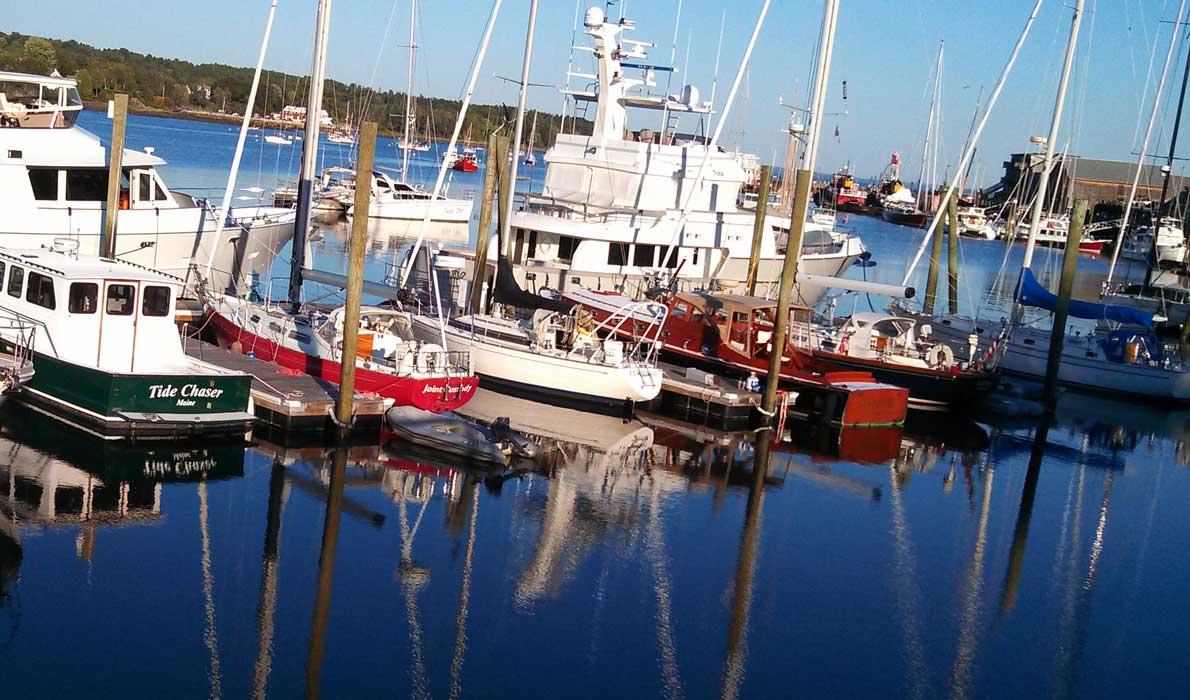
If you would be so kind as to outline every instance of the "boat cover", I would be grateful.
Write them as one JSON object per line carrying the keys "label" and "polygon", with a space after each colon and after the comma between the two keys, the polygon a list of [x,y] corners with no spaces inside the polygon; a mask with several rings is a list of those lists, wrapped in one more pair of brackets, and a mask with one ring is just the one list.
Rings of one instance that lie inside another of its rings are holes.
{"label": "boat cover", "polygon": [[497,263],[497,272],[493,294],[493,300],[499,303],[525,310],[543,309],[563,313],[569,313],[575,304],[562,298],[554,299],[524,291],[516,281],[510,264],[505,256],[500,256]]}
{"label": "boat cover", "polygon": [[[1151,327],[1153,322],[1153,314],[1135,308],[1082,301],[1071,299],[1069,303],[1069,315],[1076,318],[1095,320],[1105,320],[1124,324]],[[1057,304],[1057,297],[1038,282],[1029,268],[1024,268],[1017,288],[1016,301],[1023,305],[1054,311]]]}

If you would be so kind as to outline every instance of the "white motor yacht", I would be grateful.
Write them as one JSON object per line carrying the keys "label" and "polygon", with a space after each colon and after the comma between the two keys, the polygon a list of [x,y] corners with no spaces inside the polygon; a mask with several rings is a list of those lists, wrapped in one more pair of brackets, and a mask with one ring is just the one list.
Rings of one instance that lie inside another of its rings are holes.
{"label": "white motor yacht", "polygon": [[[368,214],[371,219],[390,219],[421,222],[429,211],[431,221],[438,223],[467,223],[471,217],[473,201],[469,200],[448,198],[444,196],[434,197],[432,193],[405,182],[393,179],[384,173],[376,171],[372,175],[372,195]],[[349,220],[354,214],[354,205],[349,202],[346,211]]]}
{"label": "white motor yacht", "polygon": [[[597,69],[591,89],[566,90],[580,117],[595,105],[593,134],[560,133],[545,155],[546,170],[540,195],[531,195],[511,214],[513,270],[520,284],[564,290],[572,286],[600,289],[648,288],[657,278],[675,276],[677,288],[698,288],[713,280],[729,283],[746,280],[755,214],[739,207],[737,200],[749,177],[736,154],[717,148],[710,152],[704,178],[695,190],[701,163],[708,153],[709,138],[675,133],[678,116],[710,115],[713,105],[700,100],[698,89],[688,85],[675,95],[657,94],[654,68],[642,65],[650,44],[620,37],[634,25],[627,21],[608,21],[600,8],[590,8],[585,17],[585,33],[593,39]],[[807,239],[799,270],[821,276],[839,276],[865,251],[858,236],[827,230]],[[766,286],[779,280],[784,253],[780,243],[782,226],[788,231],[789,222],[772,215],[762,232],[758,280]],[[647,110],[654,125],[664,112],[670,120],[660,134],[648,128],[628,131],[629,109]],[[800,302],[814,304],[825,291],[825,287],[806,284],[798,289]],[[493,265],[496,251],[489,251]]]}
{"label": "white motor yacht", "polygon": [[[0,246],[19,248],[51,247],[56,239],[72,239],[81,255],[98,255],[108,186],[108,148],[96,136],[75,124],[83,107],[74,79],[0,72]],[[205,267],[214,245],[213,276],[219,284],[244,284],[265,273],[277,251],[292,239],[295,217],[293,210],[270,207],[232,208],[217,245],[213,240],[219,213],[206,202],[168,188],[158,169],[166,163],[149,148],[144,151],[125,150],[117,226],[116,258],[184,277],[192,263]]]}

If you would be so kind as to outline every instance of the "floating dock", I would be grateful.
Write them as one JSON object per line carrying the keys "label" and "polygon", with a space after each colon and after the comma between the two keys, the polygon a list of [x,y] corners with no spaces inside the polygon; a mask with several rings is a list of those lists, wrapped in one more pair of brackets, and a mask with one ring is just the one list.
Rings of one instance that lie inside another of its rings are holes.
{"label": "floating dock", "polygon": [[[252,410],[258,426],[257,433],[263,432],[270,440],[286,443],[295,438],[324,442],[338,433],[334,417],[338,385],[263,360],[239,353],[196,339],[183,336],[183,345],[187,355],[229,370],[242,372],[253,377],[251,389]],[[370,393],[357,393],[354,398],[356,420],[352,427],[352,439],[378,440],[386,406],[384,398]]]}
{"label": "floating dock", "polygon": [[734,431],[750,429],[758,423],[763,394],[748,391],[737,386],[736,381],[719,376],[666,363],[658,363],[663,374],[661,395],[647,406],[648,410],[674,417],[684,421],[725,431]]}

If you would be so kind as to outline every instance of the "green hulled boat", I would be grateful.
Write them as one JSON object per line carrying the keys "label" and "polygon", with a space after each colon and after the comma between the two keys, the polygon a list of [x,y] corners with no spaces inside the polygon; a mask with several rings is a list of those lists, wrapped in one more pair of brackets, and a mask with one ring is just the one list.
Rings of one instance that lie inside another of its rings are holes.
{"label": "green hulled boat", "polygon": [[[190,358],[184,353],[174,319],[175,301],[185,282],[179,278],[123,261],[76,255],[64,251],[0,249],[0,311],[34,328],[31,345],[35,374],[18,396],[37,408],[104,438],[168,439],[207,434],[245,434],[253,418],[249,410],[251,377]],[[0,349],[12,349],[23,340],[0,328]]]}

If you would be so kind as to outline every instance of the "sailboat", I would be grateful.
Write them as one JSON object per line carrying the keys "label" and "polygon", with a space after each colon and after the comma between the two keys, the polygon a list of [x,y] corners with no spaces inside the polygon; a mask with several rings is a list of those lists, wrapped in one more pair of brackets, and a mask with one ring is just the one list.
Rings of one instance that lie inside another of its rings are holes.
{"label": "sailboat", "polygon": [[[464,223],[470,220],[472,210],[472,200],[448,198],[441,194],[435,195],[408,181],[410,152],[429,151],[429,143],[424,144],[424,149],[414,144],[412,131],[415,105],[414,97],[415,33],[417,14],[417,0],[411,0],[411,17],[409,43],[408,82],[404,136],[400,143],[402,152],[402,163],[400,179],[395,180],[382,172],[372,172],[371,177],[372,195],[368,214],[373,219],[389,219],[420,222],[427,217],[436,222]],[[350,205],[345,212],[349,220],[354,216],[354,210]]]}
{"label": "sailboat", "polygon": [[537,117],[538,112],[535,110],[528,143],[527,153],[523,161],[524,165],[532,166],[536,164],[537,160],[533,150],[535,141]]}
{"label": "sailboat", "polygon": [[[422,342],[412,336],[410,314],[399,308],[361,307],[359,317],[359,340],[354,356],[345,354],[343,345],[346,320],[345,306],[330,310],[300,303],[300,257],[293,262],[293,272],[298,278],[285,307],[256,299],[256,295],[240,296],[201,290],[204,304],[221,341],[232,348],[329,381],[340,381],[344,363],[356,366],[356,386],[363,390],[375,392],[403,406],[411,406],[434,412],[453,410],[472,397],[477,383],[465,354],[448,352],[445,348]],[[329,24],[328,0],[319,7],[315,44],[315,68],[311,83],[309,103],[314,115],[321,106],[319,88],[325,66],[318,56],[324,53]],[[310,119],[303,157],[302,173],[304,178],[312,178],[317,150],[318,121]],[[299,210],[310,204],[310,199],[298,200]],[[313,187],[302,190],[304,197],[310,197]],[[296,242],[295,252],[304,248]]]}
{"label": "sailboat", "polygon": [[[408,289],[418,296],[419,307],[438,313],[434,316],[414,316],[414,332],[426,342],[441,342],[450,350],[468,353],[482,385],[522,396],[529,395],[544,402],[598,410],[622,411],[657,397],[661,389],[661,372],[657,365],[657,337],[638,342],[625,342],[615,337],[617,328],[629,322],[635,312],[657,304],[645,302],[612,319],[599,323],[575,311],[575,304],[526,292],[515,279],[507,255],[510,222],[506,217],[497,230],[497,271],[490,297],[502,313],[477,312],[455,316],[445,325],[441,319],[451,311],[441,301],[439,290],[452,288],[448,271],[436,268],[428,252],[421,248],[421,236],[409,255],[401,283],[416,280]],[[512,143],[519,146],[523,133],[527,79],[532,54],[527,47],[523,59],[522,78]],[[519,158],[512,157],[510,179],[515,183]],[[464,118],[466,102],[455,123],[456,138]],[[531,33],[537,4],[533,4],[528,28]]]}
{"label": "sailboat", "polygon": [[[1066,336],[1057,380],[1060,384],[1085,391],[1107,393],[1113,396],[1169,403],[1190,403],[1190,381],[1182,361],[1153,331],[1153,314],[1130,307],[1070,300],[1069,315],[1075,318],[1097,321],[1108,329]],[[1018,322],[1024,307],[1055,311],[1058,298],[1037,281],[1031,268],[1034,247],[1043,222],[1042,209],[1065,97],[1077,42],[1084,2],[1079,0],[1074,11],[1066,58],[1046,147],[1044,166],[1033,205],[1031,231],[1014,299],[1017,306],[1012,322],[984,323],[974,319],[945,316],[929,318],[935,331],[942,338],[960,342],[962,338],[974,338],[985,343],[996,344],[1003,333],[1008,333],[1001,366],[1004,372],[1040,380],[1046,376],[1052,331],[1023,325]],[[1154,102],[1153,115],[1157,114],[1169,64],[1167,59]],[[1141,153],[1146,153],[1152,119]],[[1170,55],[1178,36],[1175,31],[1170,47]],[[1187,3],[1183,0],[1178,22]]]}
{"label": "sailboat", "polygon": [[351,104],[349,100],[348,104],[347,115],[343,127],[333,130],[327,137],[329,143],[341,145],[350,145],[354,144],[356,135],[351,125],[352,123]]}

